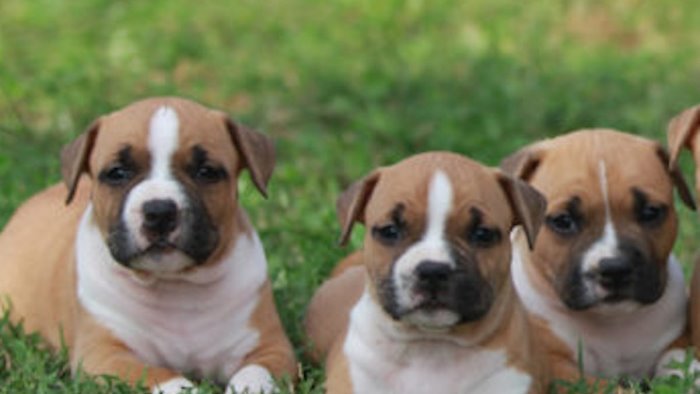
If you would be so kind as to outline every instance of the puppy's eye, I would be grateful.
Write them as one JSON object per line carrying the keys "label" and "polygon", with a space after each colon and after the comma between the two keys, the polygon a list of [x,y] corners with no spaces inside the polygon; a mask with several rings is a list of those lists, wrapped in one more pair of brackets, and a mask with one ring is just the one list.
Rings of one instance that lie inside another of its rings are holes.
{"label": "puppy's eye", "polygon": [[388,245],[392,245],[401,240],[403,236],[403,230],[399,225],[395,224],[389,224],[382,226],[376,226],[372,228],[372,235],[379,241],[383,243]]}
{"label": "puppy's eye", "polygon": [[653,226],[661,222],[666,216],[667,210],[665,206],[645,205],[637,210],[636,215],[637,221],[641,224],[647,226]]}
{"label": "puppy's eye", "polygon": [[135,171],[127,166],[121,164],[117,164],[102,171],[99,175],[99,180],[104,183],[113,186],[119,186],[123,185],[127,183],[133,179],[135,175]]}
{"label": "puppy's eye", "polygon": [[563,213],[552,216],[549,216],[546,218],[546,222],[549,228],[555,232],[564,235],[571,235],[576,234],[579,230],[579,226],[578,222],[574,216],[569,213]]}
{"label": "puppy's eye", "polygon": [[501,234],[498,230],[482,226],[478,226],[471,231],[469,235],[469,242],[473,245],[478,247],[487,248],[496,244],[501,240]]}
{"label": "puppy's eye", "polygon": [[225,170],[222,168],[204,164],[197,167],[192,170],[191,176],[196,182],[206,184],[211,184],[216,183],[225,179],[227,175]]}

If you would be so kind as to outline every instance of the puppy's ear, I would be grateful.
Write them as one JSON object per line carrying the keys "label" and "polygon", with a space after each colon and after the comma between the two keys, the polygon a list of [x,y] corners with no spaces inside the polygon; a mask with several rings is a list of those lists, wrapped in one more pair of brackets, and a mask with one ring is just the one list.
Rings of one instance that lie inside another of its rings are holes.
{"label": "puppy's ear", "polygon": [[336,205],[337,214],[340,222],[341,232],[339,243],[342,246],[346,245],[351,233],[354,223],[359,222],[364,223],[364,219],[365,208],[369,200],[380,177],[381,171],[376,170],[361,180],[354,183],[343,192],[338,199]]}
{"label": "puppy's ear", "polygon": [[499,182],[507,198],[513,213],[513,226],[518,225],[522,225],[526,235],[530,250],[534,247],[537,235],[540,229],[545,217],[547,203],[545,197],[534,188],[523,181],[513,178],[498,171],[496,175]]}
{"label": "puppy's ear", "polygon": [[221,115],[230,134],[234,146],[241,158],[242,164],[242,168],[248,168],[253,182],[256,187],[263,196],[267,198],[267,185],[274,169],[275,163],[275,151],[274,144],[270,138],[263,134],[234,121],[227,115],[222,112]]}
{"label": "puppy's ear", "polygon": [[528,182],[534,174],[536,170],[539,166],[543,156],[543,150],[536,145],[531,145],[524,147],[502,160],[499,167],[507,174],[515,178]]}
{"label": "puppy's ear", "polygon": [[695,200],[689,187],[682,174],[682,172],[676,163],[672,163],[668,153],[660,144],[655,143],[656,147],[655,148],[657,155],[665,168],[667,168],[670,177],[684,204],[692,210],[696,210],[696,205]]}
{"label": "puppy's ear", "polygon": [[[700,105],[693,107],[685,110],[676,116],[669,122],[667,132],[667,137],[670,153],[670,157],[668,165],[672,169],[677,167],[680,152],[683,147],[690,149],[695,155],[699,155],[700,147],[696,146],[696,140],[697,132],[700,128]],[[700,157],[696,156],[696,163]]]}
{"label": "puppy's ear", "polygon": [[[670,154],[668,161],[668,166],[682,199],[687,206],[695,208],[695,204],[685,182],[682,178],[678,163],[680,152],[684,147],[690,150],[693,154],[696,167],[695,172],[695,180],[696,190],[700,190],[700,148],[698,138],[698,130],[700,130],[700,104],[682,112],[674,117],[669,123],[667,133],[667,137]],[[678,182],[683,182],[681,187]],[[694,202],[689,203],[690,199]]]}
{"label": "puppy's ear", "polygon": [[100,117],[90,124],[86,130],[74,140],[70,143],[65,145],[61,151],[61,171],[64,182],[68,190],[68,194],[65,203],[69,204],[73,198],[82,173],[89,173],[89,159],[100,127],[101,119]]}

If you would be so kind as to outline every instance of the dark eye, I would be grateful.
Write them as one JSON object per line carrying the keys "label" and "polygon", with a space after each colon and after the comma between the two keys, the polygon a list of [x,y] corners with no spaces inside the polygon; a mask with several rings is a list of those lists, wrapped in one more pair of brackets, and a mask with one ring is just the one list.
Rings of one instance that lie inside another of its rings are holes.
{"label": "dark eye", "polygon": [[645,225],[654,225],[659,223],[665,218],[667,210],[665,206],[646,205],[637,210],[636,215],[637,220],[640,224]]}
{"label": "dark eye", "polygon": [[564,235],[571,235],[577,233],[579,230],[579,226],[578,222],[574,216],[569,213],[562,213],[556,215],[547,217],[546,222],[550,229],[559,234]]}
{"label": "dark eye", "polygon": [[391,245],[399,241],[403,237],[403,232],[400,226],[396,224],[388,224],[390,225],[379,226],[373,227],[372,232],[373,236],[378,240],[384,244]]}
{"label": "dark eye", "polygon": [[112,186],[120,186],[125,184],[132,180],[135,174],[134,170],[125,166],[121,164],[118,164],[102,171],[99,176],[99,180],[102,182]]}
{"label": "dark eye", "polygon": [[469,242],[473,245],[484,248],[489,247],[494,245],[500,241],[501,237],[500,231],[490,228],[482,226],[478,226],[471,231],[469,235]]}
{"label": "dark eye", "polygon": [[194,180],[200,183],[210,184],[218,182],[226,178],[226,173],[224,169],[210,165],[201,165],[195,168],[191,175]]}

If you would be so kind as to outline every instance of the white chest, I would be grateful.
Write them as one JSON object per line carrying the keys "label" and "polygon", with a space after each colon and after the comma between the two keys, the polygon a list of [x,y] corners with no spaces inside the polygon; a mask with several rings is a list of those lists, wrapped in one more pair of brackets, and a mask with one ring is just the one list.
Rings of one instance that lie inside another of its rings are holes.
{"label": "white chest", "polygon": [[601,377],[612,377],[627,375],[642,378],[652,374],[661,354],[666,350],[670,343],[680,335],[685,325],[686,294],[682,271],[678,262],[672,256],[668,262],[668,281],[665,293],[658,301],[650,305],[627,310],[621,305],[608,313],[603,312],[600,316],[567,310],[558,300],[550,300],[539,292],[532,284],[524,267],[525,263],[516,247],[513,251],[512,276],[517,291],[528,311],[544,319],[577,360],[579,345],[582,351],[583,365],[585,373]]}
{"label": "white chest", "polygon": [[401,341],[391,337],[377,321],[378,315],[377,307],[365,294],[352,311],[350,327],[344,346],[344,353],[348,360],[350,375],[355,393],[526,393],[529,389],[532,380],[530,376],[507,365],[507,357],[505,352],[482,349],[474,346],[461,346],[456,343],[443,340],[413,340]]}
{"label": "white chest", "polygon": [[255,234],[250,237],[241,235],[225,259],[209,269],[213,270],[202,274],[216,280],[161,280],[148,284],[141,283],[127,270],[113,262],[97,230],[88,223],[89,209],[80,226],[77,243],[78,296],[81,303],[100,323],[109,329],[141,358],[148,363],[226,382],[239,367],[244,357],[258,345],[259,334],[250,324],[250,317],[258,302],[258,292],[266,277],[266,262],[260,242]]}

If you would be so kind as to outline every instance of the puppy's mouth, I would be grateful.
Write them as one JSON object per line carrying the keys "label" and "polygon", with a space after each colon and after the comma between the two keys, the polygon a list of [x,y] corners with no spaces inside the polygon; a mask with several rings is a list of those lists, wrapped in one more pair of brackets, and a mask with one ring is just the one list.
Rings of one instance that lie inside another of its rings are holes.
{"label": "puppy's mouth", "polygon": [[442,300],[435,298],[427,299],[419,303],[416,307],[412,308],[412,311],[416,311],[420,310],[427,311],[431,311],[443,309],[447,309],[447,310],[451,309],[448,303]]}
{"label": "puppy's mouth", "polygon": [[147,255],[160,255],[169,254],[179,250],[177,246],[173,243],[165,239],[160,239],[153,242],[149,245],[140,253],[136,257]]}
{"label": "puppy's mouth", "polygon": [[601,301],[604,303],[610,304],[614,304],[629,300],[631,299],[630,295],[629,294],[619,293],[610,293],[603,297]]}

